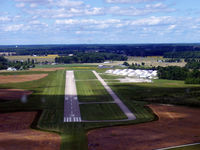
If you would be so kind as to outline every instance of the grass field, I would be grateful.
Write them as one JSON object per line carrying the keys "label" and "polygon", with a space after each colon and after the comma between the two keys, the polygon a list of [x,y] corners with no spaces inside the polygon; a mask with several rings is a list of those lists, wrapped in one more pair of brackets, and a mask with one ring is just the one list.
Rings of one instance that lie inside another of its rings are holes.
{"label": "grass field", "polygon": [[127,119],[127,117],[125,115],[118,106],[117,104],[109,104],[103,103],[105,104],[84,104],[80,105],[80,108],[83,121],[84,120],[114,120]]}
{"label": "grass field", "polygon": [[66,67],[70,67],[70,69],[73,69],[73,67],[77,68],[76,67],[80,68],[89,69],[92,67],[97,67],[97,65],[92,64],[94,65],[90,64],[92,65],[84,64],[58,64],[54,65],[36,65],[36,68],[51,68]]}
{"label": "grass field", "polygon": [[156,103],[173,104],[190,106],[199,107],[200,105],[200,86],[198,85],[187,85],[182,81],[159,80],[158,80],[155,80],[154,83],[109,83],[109,84],[113,90],[117,93],[119,97],[126,100],[127,101],[142,101],[152,103]]}
{"label": "grass field", "polygon": [[[200,106],[200,86],[186,85],[181,81],[156,80],[152,83],[129,84],[115,83],[110,83],[109,85],[129,108],[136,115],[137,119],[133,121],[123,122],[113,122],[105,123],[101,122],[97,123],[63,123],[63,106],[65,82],[65,70],[58,70],[60,71],[48,72],[48,76],[40,80],[21,83],[9,84],[0,84],[0,88],[6,88],[25,89],[33,91],[34,93],[28,97],[27,103],[23,103],[19,100],[1,103],[0,104],[0,108],[1,112],[29,111],[42,110],[42,113],[38,121],[33,127],[41,130],[55,132],[61,135],[62,141],[61,150],[87,150],[87,141],[86,132],[91,129],[109,126],[140,123],[155,120],[156,118],[152,111],[147,107],[145,105],[152,102],[161,103],[168,103],[191,106]],[[103,87],[98,81],[76,81],[79,99],[81,101],[89,102],[102,101],[112,101],[112,99]],[[88,119],[94,120],[95,119],[103,119],[107,117],[106,119],[115,118],[124,118],[124,116],[115,104],[89,104],[87,105],[81,105],[82,117]],[[86,67],[83,76],[81,76],[82,72],[76,71],[75,72],[76,77],[81,80],[93,79],[95,77],[88,70],[95,69],[92,67]],[[20,74],[32,74],[28,71],[20,72]],[[68,67],[71,71],[75,67]],[[44,73],[42,72],[31,72],[34,73]],[[8,73],[11,74],[18,74],[16,73]],[[77,65],[76,69],[79,68]]]}
{"label": "grass field", "polygon": [[74,72],[75,76],[75,79],[78,80],[84,80],[97,79],[95,75],[94,75],[92,71],[76,71]]}
{"label": "grass field", "polygon": [[112,98],[107,92],[99,81],[93,80],[95,81],[76,81],[76,84],[78,96],[80,102],[97,102],[110,101],[114,100]]}

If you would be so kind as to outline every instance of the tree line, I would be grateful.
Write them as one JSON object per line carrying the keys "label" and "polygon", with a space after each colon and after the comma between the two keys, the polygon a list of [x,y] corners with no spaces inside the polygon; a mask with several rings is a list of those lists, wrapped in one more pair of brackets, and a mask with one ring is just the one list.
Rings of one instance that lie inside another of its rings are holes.
{"label": "tree line", "polygon": [[188,59],[194,58],[192,59],[196,58],[200,58],[200,51],[181,51],[179,52],[172,52],[164,53],[164,58],[183,58],[187,60]]}
{"label": "tree line", "polygon": [[55,60],[56,63],[62,63],[66,64],[75,63],[101,63],[107,60],[124,61],[126,61],[128,59],[127,56],[117,54],[109,53],[97,53],[91,52],[93,53],[78,53],[72,56],[68,56],[56,57]]}
{"label": "tree line", "polygon": [[200,71],[196,69],[191,70],[185,67],[172,66],[164,67],[159,67],[161,66],[157,67],[158,75],[159,79],[177,80],[184,80],[186,84],[200,84]]}
{"label": "tree line", "polygon": [[60,55],[75,54],[79,52],[87,53],[88,52],[93,52],[110,53],[121,54],[129,56],[144,56],[142,57],[149,56],[163,56],[164,54],[171,58],[172,57],[177,54],[176,53],[182,52],[180,53],[187,51],[200,51],[200,44],[93,44],[89,45],[85,44],[78,44],[74,45],[28,45],[10,46],[0,46],[0,52],[16,52],[16,55],[41,55],[56,54]]}
{"label": "tree line", "polygon": [[7,59],[2,56],[0,56],[0,70],[4,70],[10,67],[14,68],[18,70],[24,70],[35,67],[35,65],[34,60],[32,60],[28,59],[28,60],[23,62],[21,61],[8,61]]}

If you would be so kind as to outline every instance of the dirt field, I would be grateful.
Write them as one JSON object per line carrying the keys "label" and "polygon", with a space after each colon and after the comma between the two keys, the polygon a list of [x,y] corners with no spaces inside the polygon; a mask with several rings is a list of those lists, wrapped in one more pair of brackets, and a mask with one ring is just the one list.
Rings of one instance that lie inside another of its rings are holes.
{"label": "dirt field", "polygon": [[57,68],[34,68],[30,70],[32,71],[53,71],[67,69],[64,67],[59,67]]}
{"label": "dirt field", "polygon": [[21,98],[21,97],[25,95],[29,95],[33,93],[31,91],[27,91],[18,89],[0,89],[0,99],[5,100],[16,100]]}
{"label": "dirt field", "polygon": [[61,137],[56,134],[44,132],[33,130],[29,128],[30,125],[33,121],[37,113],[38,112],[18,112],[16,113],[12,113],[0,114],[0,150],[59,150],[60,148],[60,138]]}
{"label": "dirt field", "polygon": [[0,75],[0,84],[11,83],[25,82],[28,81],[38,80],[47,76],[49,74],[33,74],[31,75]]}
{"label": "dirt field", "polygon": [[150,105],[153,111],[159,116],[159,120],[154,122],[135,125],[116,127],[105,128],[94,130],[89,132],[88,135],[89,150],[146,150],[150,150],[172,146],[182,145],[183,144],[196,143],[200,141],[200,109],[191,108],[174,106]]}

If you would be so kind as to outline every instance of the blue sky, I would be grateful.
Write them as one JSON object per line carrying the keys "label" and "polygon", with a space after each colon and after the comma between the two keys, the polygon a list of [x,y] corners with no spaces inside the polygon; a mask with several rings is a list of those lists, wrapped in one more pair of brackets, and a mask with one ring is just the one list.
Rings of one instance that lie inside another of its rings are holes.
{"label": "blue sky", "polygon": [[1,0],[0,11],[0,45],[33,44],[97,44],[106,43],[104,44],[117,43],[195,43],[200,42],[200,0],[116,0]]}

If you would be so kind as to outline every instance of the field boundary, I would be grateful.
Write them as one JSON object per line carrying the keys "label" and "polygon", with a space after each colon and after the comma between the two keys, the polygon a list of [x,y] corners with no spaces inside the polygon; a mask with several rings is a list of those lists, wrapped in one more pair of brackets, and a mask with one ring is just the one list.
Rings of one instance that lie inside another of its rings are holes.
{"label": "field boundary", "polygon": [[200,143],[195,143],[191,144],[186,144],[178,146],[166,147],[168,148],[155,149],[156,150],[169,150],[175,148],[179,148],[183,147],[192,146],[199,145]]}

